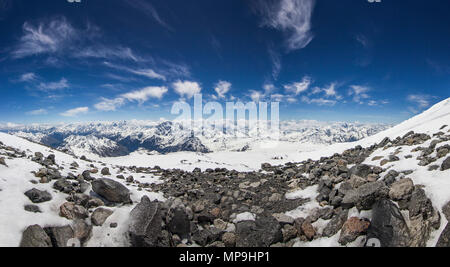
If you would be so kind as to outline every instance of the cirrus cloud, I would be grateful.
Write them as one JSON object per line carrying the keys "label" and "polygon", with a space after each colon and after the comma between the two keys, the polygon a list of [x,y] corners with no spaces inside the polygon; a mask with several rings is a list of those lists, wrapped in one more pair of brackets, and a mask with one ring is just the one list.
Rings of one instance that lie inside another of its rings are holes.
{"label": "cirrus cloud", "polygon": [[60,113],[61,116],[70,117],[75,117],[82,114],[87,114],[89,112],[89,108],[87,107],[79,107],[77,108],[71,109],[66,111],[62,113]]}
{"label": "cirrus cloud", "polygon": [[301,49],[306,47],[313,39],[311,20],[315,4],[315,0],[289,0],[273,1],[263,0],[258,2],[257,10],[263,18],[262,25],[279,30],[289,36],[286,40],[287,49],[290,51]]}

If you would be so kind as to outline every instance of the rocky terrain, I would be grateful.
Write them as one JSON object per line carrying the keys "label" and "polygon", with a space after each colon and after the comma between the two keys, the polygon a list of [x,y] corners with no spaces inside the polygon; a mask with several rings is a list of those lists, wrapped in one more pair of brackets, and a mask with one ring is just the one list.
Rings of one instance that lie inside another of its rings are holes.
{"label": "rocky terrain", "polygon": [[[435,177],[448,178],[450,171],[450,127],[444,124],[437,133],[427,134],[411,132],[393,139],[387,138],[369,147],[358,146],[319,160],[309,160],[276,166],[262,163],[261,170],[253,172],[239,172],[222,168],[188,171],[172,169],[109,165],[84,158],[77,158],[50,150],[47,154],[29,149],[24,150],[0,143],[0,173],[7,173],[8,168],[17,168],[19,162],[32,162],[31,178],[17,192],[21,191],[22,210],[30,220],[18,222],[26,225],[11,239],[13,244],[25,247],[98,246],[113,246],[180,247],[184,246],[233,247],[347,246],[392,246],[399,247],[450,246],[450,203],[434,203],[436,192],[429,190]],[[0,200],[4,201],[9,196],[6,178],[0,185]],[[0,221],[2,231],[7,231],[7,223],[21,218],[9,219],[3,217]],[[422,169],[426,174],[423,184],[413,182]],[[406,164],[410,168],[400,171],[394,170]],[[0,245],[12,245],[4,240],[0,240]]]}

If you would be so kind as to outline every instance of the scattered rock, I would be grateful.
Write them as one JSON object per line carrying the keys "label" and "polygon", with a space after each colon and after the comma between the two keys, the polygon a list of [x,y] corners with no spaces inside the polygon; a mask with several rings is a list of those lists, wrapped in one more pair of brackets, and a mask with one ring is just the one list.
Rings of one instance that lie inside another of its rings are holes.
{"label": "scattered rock", "polygon": [[26,228],[22,235],[22,239],[20,243],[20,247],[52,247],[52,243],[50,238],[44,230],[38,225],[33,225]]}
{"label": "scattered rock", "polygon": [[52,200],[52,198],[51,194],[46,191],[42,191],[35,188],[32,189],[24,193],[33,203],[41,203],[46,202]]}
{"label": "scattered rock", "polygon": [[383,181],[378,181],[376,182],[368,183],[361,186],[356,189],[349,191],[344,197],[341,204],[343,208],[349,209],[355,206],[360,210],[371,210],[372,206],[376,201],[385,197],[388,195],[389,190],[386,186]]}
{"label": "scattered rock", "polygon": [[450,169],[450,157],[449,157],[445,160],[444,161],[441,166],[441,171],[444,171]]}
{"label": "scattered rock", "polygon": [[104,179],[97,179],[92,182],[92,188],[95,193],[109,201],[114,203],[118,203],[131,204],[132,202],[130,198],[130,192],[127,187],[126,187],[120,183],[110,179],[102,178]]}
{"label": "scattered rock", "polygon": [[91,221],[94,226],[101,226],[104,224],[108,217],[112,215],[113,213],[113,211],[108,209],[102,208],[97,208],[93,213],[91,216]]}
{"label": "scattered rock", "polygon": [[70,182],[65,179],[59,179],[53,184],[53,188],[61,192],[68,193],[72,192],[74,189],[71,182]]}
{"label": "scattered rock", "polygon": [[277,213],[279,214],[273,214],[273,217],[283,226],[287,224],[289,225],[293,225],[294,224],[294,220],[293,218],[282,213]]}
{"label": "scattered rock", "polygon": [[330,237],[334,235],[339,232],[344,224],[347,220],[348,216],[348,210],[341,210],[340,212],[336,214],[326,226],[323,231],[322,235],[326,237]]}
{"label": "scattered rock", "polygon": [[368,231],[367,239],[369,243],[371,239],[379,241],[381,247],[408,247],[410,240],[409,230],[404,218],[397,206],[392,201],[385,199],[377,201],[373,207],[371,226]]}
{"label": "scattered rock", "polygon": [[52,227],[44,228],[45,231],[50,238],[54,247],[67,247],[69,244],[69,240],[73,238],[74,238],[74,234],[73,229],[69,226],[64,226],[60,227]]}
{"label": "scattered rock", "polygon": [[389,193],[389,197],[393,200],[397,201],[405,199],[408,199],[414,189],[414,184],[412,180],[408,178],[406,178],[398,181],[392,184]]}
{"label": "scattered rock", "polygon": [[82,246],[90,239],[92,235],[92,231],[93,227],[84,220],[78,220],[80,219],[76,220],[72,223],[72,228],[74,232],[74,238],[76,238],[80,241]]}
{"label": "scattered rock", "polygon": [[354,166],[349,170],[349,175],[352,176],[352,175],[356,175],[360,177],[366,178],[370,173],[372,173],[371,167],[368,165],[363,164],[359,164]]}
{"label": "scattered rock", "polygon": [[442,209],[442,211],[448,221],[450,221],[450,202],[447,203],[447,205],[446,203]]}
{"label": "scattered rock", "polygon": [[41,211],[39,207],[35,205],[25,205],[24,207],[24,211],[25,210],[29,212],[36,213],[41,213]]}
{"label": "scattered rock", "polygon": [[87,210],[83,207],[71,202],[66,202],[60,206],[60,216],[66,218],[70,220],[81,219],[85,219],[89,217],[89,214]]}
{"label": "scattered rock", "polygon": [[368,220],[355,217],[352,217],[346,221],[343,226],[341,232],[340,236],[339,241],[340,244],[345,245],[356,240],[357,237],[365,234],[368,229],[370,225],[370,223]]}
{"label": "scattered rock", "polygon": [[301,226],[302,233],[308,240],[312,240],[314,237],[316,233],[316,232],[313,226],[310,222],[306,220]]}
{"label": "scattered rock", "polygon": [[101,174],[107,176],[111,175],[109,168],[105,167],[101,170]]}
{"label": "scattered rock", "polygon": [[130,213],[130,224],[128,232],[129,233],[131,245],[134,247],[157,247],[160,243],[160,238],[162,235],[162,217],[161,204],[158,202],[151,202],[147,196],[143,196],[141,200]]}
{"label": "scattered rock", "polygon": [[450,223],[447,223],[446,227],[445,228],[441,234],[438,240],[436,247],[450,247]]}
{"label": "scattered rock", "polygon": [[236,223],[236,237],[237,235],[236,246],[239,247],[268,247],[271,245],[282,241],[283,237],[280,225],[273,217],[263,217],[258,219],[255,221],[244,221]]}
{"label": "scattered rock", "polygon": [[236,235],[233,233],[229,232],[222,234],[222,241],[226,247],[234,247],[236,244]]}
{"label": "scattered rock", "polygon": [[189,217],[184,206],[180,203],[180,204],[175,205],[170,208],[166,219],[167,223],[168,229],[172,234],[176,234],[182,238],[185,238],[189,236],[191,229]]}
{"label": "scattered rock", "polygon": [[426,218],[432,217],[431,216],[434,210],[431,202],[427,197],[425,192],[422,188],[416,187],[411,196],[411,199],[409,205],[409,212],[410,218],[412,218],[416,216],[421,215]]}

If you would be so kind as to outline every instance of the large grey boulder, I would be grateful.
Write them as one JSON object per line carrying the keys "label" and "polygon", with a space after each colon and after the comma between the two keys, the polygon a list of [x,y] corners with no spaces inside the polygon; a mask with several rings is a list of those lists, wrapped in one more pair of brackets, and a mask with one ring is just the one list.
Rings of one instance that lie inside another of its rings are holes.
{"label": "large grey boulder", "polygon": [[382,247],[408,247],[410,243],[410,235],[408,227],[405,220],[397,206],[389,200],[384,199],[376,202],[373,208],[371,225],[368,231],[367,240],[372,243],[374,239]]}
{"label": "large grey boulder", "polygon": [[128,204],[132,203],[130,196],[130,191],[125,186],[120,183],[110,179],[102,178],[104,179],[97,179],[92,182],[92,188],[94,192],[108,201],[115,203],[121,203]]}
{"label": "large grey boulder", "polygon": [[52,247],[52,243],[50,238],[44,230],[38,225],[33,225],[26,228],[26,229],[23,233],[21,242],[20,243],[20,247]]}
{"label": "large grey boulder", "polygon": [[383,181],[375,181],[377,182],[368,183],[361,186],[346,193],[343,200],[341,204],[343,208],[348,209],[356,206],[358,210],[370,210],[373,204],[378,200],[385,198],[388,194],[389,190],[386,186]]}
{"label": "large grey boulder", "polygon": [[151,202],[147,196],[143,196],[141,200],[130,213],[130,224],[128,232],[129,234],[131,245],[134,247],[157,247],[159,244],[159,240],[162,233],[162,217],[161,204],[158,202]]}

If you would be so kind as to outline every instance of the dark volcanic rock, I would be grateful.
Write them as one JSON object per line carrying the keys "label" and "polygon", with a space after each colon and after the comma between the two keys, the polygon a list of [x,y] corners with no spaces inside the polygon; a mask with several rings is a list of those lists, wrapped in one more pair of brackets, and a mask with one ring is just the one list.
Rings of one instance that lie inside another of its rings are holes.
{"label": "dark volcanic rock", "polygon": [[107,176],[111,175],[109,168],[105,167],[101,170],[101,174]]}
{"label": "dark volcanic rock", "polygon": [[110,179],[102,178],[104,179],[97,179],[92,182],[92,188],[95,193],[104,198],[108,201],[115,203],[121,203],[128,204],[132,203],[130,196],[130,191],[125,186],[120,183]]}
{"label": "dark volcanic rock", "polygon": [[190,233],[191,228],[190,225],[190,221],[187,213],[185,207],[180,205],[181,206],[174,207],[169,210],[166,221],[167,221],[167,225],[168,229],[172,234],[176,234],[180,236],[182,238],[188,237]]}
{"label": "dark volcanic rock", "polygon": [[239,247],[268,247],[271,245],[282,241],[283,237],[280,225],[273,217],[262,217],[264,218],[259,218],[255,221],[243,221],[236,224],[236,237],[237,235],[236,246]]}
{"label": "dark volcanic rock", "polygon": [[370,210],[372,206],[377,200],[385,198],[388,194],[389,190],[381,180],[376,182],[368,183],[361,186],[356,189],[350,191],[345,195],[343,200],[341,204],[343,208],[350,208],[356,206],[360,210]]}
{"label": "dark volcanic rock", "polygon": [[162,234],[162,215],[161,204],[158,202],[151,202],[147,196],[143,196],[141,200],[130,213],[130,224],[128,232],[129,233],[131,245],[134,247],[156,247],[160,245],[160,241]]}
{"label": "dark volcanic rock", "polygon": [[35,205],[25,205],[24,208],[24,210],[29,212],[36,213],[41,213],[41,211],[39,207]]}
{"label": "dark volcanic rock", "polygon": [[377,201],[373,207],[371,225],[368,231],[367,240],[371,242],[371,239],[377,240],[382,247],[407,247],[410,242],[410,236],[407,224],[406,224],[405,220],[397,206],[389,200],[384,199]]}
{"label": "dark volcanic rock", "polygon": [[42,191],[34,188],[24,193],[33,203],[41,203],[46,202],[52,200],[52,198],[51,194],[46,191]]}

